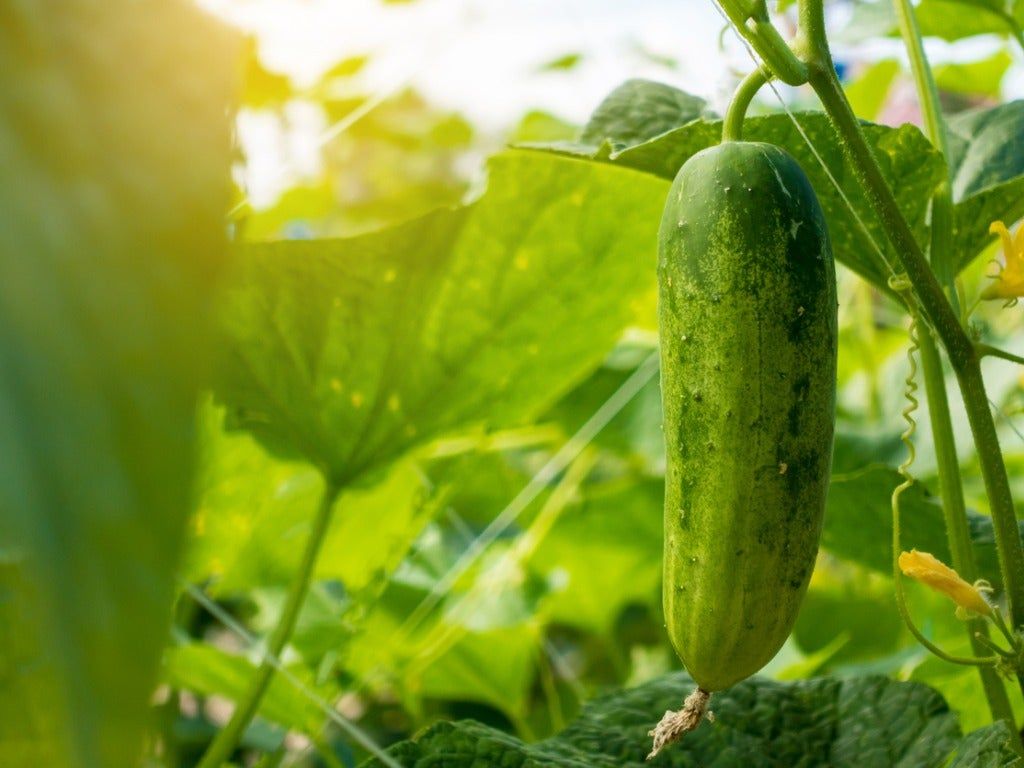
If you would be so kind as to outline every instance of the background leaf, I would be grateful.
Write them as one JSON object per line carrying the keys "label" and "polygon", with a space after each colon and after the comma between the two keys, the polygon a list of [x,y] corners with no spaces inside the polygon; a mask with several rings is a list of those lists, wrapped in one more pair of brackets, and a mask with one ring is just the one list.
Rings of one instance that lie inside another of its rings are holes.
{"label": "background leaf", "polygon": [[[244,656],[229,653],[206,643],[186,643],[168,648],[164,656],[163,674],[166,682],[175,688],[186,689],[206,696],[218,694],[235,701],[240,700],[258,666]],[[272,722],[311,735],[317,735],[325,717],[320,707],[286,678],[276,674],[261,702],[259,715]],[[334,686],[315,684],[307,670],[302,666],[289,669],[289,674],[299,680],[312,695],[324,700],[331,700],[339,693]]]}
{"label": "background leaf", "polygon": [[1012,101],[994,108],[965,112],[950,119],[947,124],[950,135],[950,164],[952,173],[956,215],[954,241],[962,269],[995,238],[987,232],[991,221],[1002,220],[1009,225],[1024,215],[1024,101]]}

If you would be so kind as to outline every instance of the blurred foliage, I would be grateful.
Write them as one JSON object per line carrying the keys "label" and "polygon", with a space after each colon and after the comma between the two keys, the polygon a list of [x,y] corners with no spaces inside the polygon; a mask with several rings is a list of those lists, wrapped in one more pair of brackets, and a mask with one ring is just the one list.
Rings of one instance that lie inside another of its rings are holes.
{"label": "blurred foliage", "polygon": [[[277,675],[235,758],[238,764],[354,766],[369,756],[341,715],[399,756],[458,766],[486,754],[491,764],[640,765],[650,724],[688,689],[663,632],[660,597],[663,455],[654,316],[654,237],[668,184],[685,158],[717,141],[722,126],[704,100],[668,85],[633,78],[612,91],[583,126],[535,109],[502,130],[484,129],[411,88],[375,92],[372,56],[354,50],[307,84],[266,66],[253,40],[242,51],[242,120],[270,126],[280,164],[291,167],[295,144],[314,149],[316,166],[282,184],[273,203],[237,211],[235,261],[212,334],[208,316],[226,195],[228,46],[206,42],[204,26],[159,38],[187,76],[134,103],[142,72],[61,38],[67,57],[91,74],[80,82],[12,59],[0,95],[1,209],[0,340],[4,486],[0,554],[1,735],[12,765],[118,765],[139,746],[176,571],[246,630],[241,636],[182,590],[164,652],[146,765],[179,768],[192,765],[259,662],[260,642],[277,621],[327,475],[343,485],[299,622]],[[989,722],[977,674],[934,661],[906,632],[892,605],[889,497],[898,475],[907,318],[887,290],[889,248],[824,116],[800,112],[752,118],[748,137],[782,144],[801,161],[820,195],[840,261],[840,361],[837,441],[822,553],[795,633],[765,675],[715,699],[720,724],[705,726],[661,764],[842,765],[1010,765],[1004,732]],[[997,104],[1009,59],[1002,48],[936,71],[950,110],[951,167],[906,120],[908,76],[895,60],[851,60],[846,87],[888,177],[919,239],[928,235],[930,194],[951,169],[964,294],[976,297],[992,254],[989,221],[1024,216],[1024,102]],[[904,497],[906,546],[947,552],[926,411],[920,412],[918,482]],[[1024,499],[1021,369],[993,360],[985,369],[1017,498]],[[1011,30],[1000,4],[921,0],[925,32],[948,39]],[[984,577],[999,584],[991,528],[964,413],[953,403],[975,547]],[[932,639],[954,652],[965,651],[964,631],[946,601],[909,586],[910,608]],[[1019,312],[985,305],[973,317],[978,338],[1022,354]],[[894,34],[889,2],[857,2],[847,40]],[[60,116],[22,111],[38,84],[73,95]],[[551,78],[575,77],[590,61],[574,50],[541,65]],[[113,40],[145,62],[163,51],[121,29]],[[117,151],[81,137],[109,123],[124,126]],[[70,185],[52,147],[81,160],[82,188]],[[201,381],[204,339],[217,344],[216,378]],[[637,48],[638,61],[675,70],[675,59]],[[195,477],[191,518],[185,521],[193,446]],[[67,130],[54,137],[35,129],[55,119]],[[29,351],[18,332],[30,325],[39,342]],[[211,386],[192,419],[199,381]],[[18,7],[17,24],[35,24],[33,12]],[[198,79],[205,99],[186,98]],[[1024,2],[1006,7],[1020,21]]]}
{"label": "blurred foliage", "polygon": [[78,1],[55,4],[5,3],[0,31],[0,633],[0,753],[5,767],[137,765],[167,622],[175,571],[184,541],[192,464],[193,408],[208,374],[211,304],[228,255],[222,217],[229,196],[230,122],[235,86],[235,37],[181,1],[146,6],[125,0],[97,3]]}

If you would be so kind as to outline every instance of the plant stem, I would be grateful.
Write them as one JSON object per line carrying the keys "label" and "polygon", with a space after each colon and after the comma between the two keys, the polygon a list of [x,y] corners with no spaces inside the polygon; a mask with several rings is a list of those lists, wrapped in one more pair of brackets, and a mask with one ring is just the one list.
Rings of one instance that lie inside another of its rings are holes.
{"label": "plant stem", "polygon": [[[940,355],[933,336],[925,329],[919,338],[919,350],[936,455],[940,493],[953,567],[965,580],[972,583],[979,578],[975,555],[970,537],[959,465]],[[1005,721],[1014,735],[1014,746],[1019,753],[1024,753],[1006,689],[997,671],[991,667],[978,667],[982,685],[993,719]],[[978,617],[965,623],[974,653],[979,656],[987,655],[988,651],[983,640],[978,639],[977,634],[988,639],[988,624]]]}
{"label": "plant stem", "polygon": [[[948,138],[937,86],[925,50],[914,10],[909,0],[893,0],[900,30],[910,61],[924,123],[925,133],[933,145],[945,158],[949,157]],[[932,199],[932,232],[930,260],[939,282],[943,285],[955,312],[959,312],[957,293],[955,283],[957,273],[953,248],[953,206],[951,181],[948,177],[939,186]]]}
{"label": "plant stem", "polygon": [[[1024,556],[1005,467],[981,373],[978,354],[947,299],[902,213],[862,132],[860,124],[852,111],[833,69],[822,24],[820,28],[807,31],[815,52],[808,64],[810,81],[842,139],[858,181],[865,189],[875,212],[884,226],[928,322],[943,344],[959,383],[979,457],[993,521],[1002,577],[1014,627],[1024,625]],[[806,19],[823,19],[820,0],[802,0],[802,16]]]}
{"label": "plant stem", "polygon": [[1006,360],[1017,364],[1024,365],[1024,357],[1019,356],[988,344],[977,344],[976,347],[980,356],[991,356]]}
{"label": "plant stem", "polygon": [[808,81],[804,65],[797,57],[772,24],[768,16],[767,3],[763,0],[716,0],[736,29],[753,47],[778,79],[790,85],[800,85]]}
{"label": "plant stem", "polygon": [[[973,583],[979,577],[969,532],[966,507],[941,358],[933,334],[924,328],[919,338],[921,363],[936,455],[939,487],[953,567],[966,580]],[[910,59],[927,136],[944,157],[949,158],[949,144],[937,86],[925,50],[914,10],[909,0],[893,0],[901,34]],[[955,256],[953,252],[953,204],[950,179],[946,178],[933,195],[930,248],[931,265],[953,305],[953,311],[958,312],[957,302]],[[1007,692],[997,671],[991,667],[979,667],[980,678],[993,719],[1005,721],[1015,736],[1013,742],[1018,753],[1024,753]],[[988,624],[978,617],[965,623],[974,654],[981,656],[988,653],[984,641],[988,637]]]}
{"label": "plant stem", "polygon": [[753,99],[757,93],[770,80],[770,73],[763,67],[758,67],[744,78],[739,85],[734,95],[724,119],[722,141],[741,141],[743,125],[746,114]]}
{"label": "plant stem", "polygon": [[292,635],[311,581],[315,564],[331,518],[332,509],[340,491],[340,485],[327,481],[306,543],[302,558],[277,624],[268,638],[264,655],[246,693],[238,702],[230,720],[212,741],[196,768],[219,768],[234,752],[245,730],[255,715],[275,672],[277,660]]}

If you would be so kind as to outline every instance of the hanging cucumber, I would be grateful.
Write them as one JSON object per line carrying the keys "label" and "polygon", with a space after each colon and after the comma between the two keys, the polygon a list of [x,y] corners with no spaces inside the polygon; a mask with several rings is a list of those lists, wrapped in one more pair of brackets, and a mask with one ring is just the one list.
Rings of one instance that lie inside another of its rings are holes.
{"label": "hanging cucumber", "polygon": [[656,750],[699,723],[711,692],[722,690],[757,672],[775,655],[792,629],[815,562],[831,465],[836,385],[837,315],[834,266],[824,217],[809,181],[795,160],[774,145],[728,140],[695,155],[684,164],[671,187],[660,230],[658,279],[662,390],[667,461],[664,518],[664,611],[671,642],[698,687],[681,713],[669,713],[654,734]]}

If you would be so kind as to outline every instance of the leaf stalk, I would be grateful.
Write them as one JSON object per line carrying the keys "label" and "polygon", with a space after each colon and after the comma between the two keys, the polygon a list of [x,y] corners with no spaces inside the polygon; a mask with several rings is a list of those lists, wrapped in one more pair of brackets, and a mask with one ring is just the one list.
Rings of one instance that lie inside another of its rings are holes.
{"label": "leaf stalk", "polygon": [[248,690],[238,702],[230,720],[214,739],[198,764],[196,768],[220,768],[231,756],[237,747],[246,729],[256,714],[275,672],[275,663],[293,634],[299,613],[309,589],[315,565],[332,516],[332,511],[341,489],[339,484],[327,481],[299,565],[277,624],[267,640],[263,658],[252,679]]}

